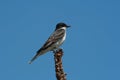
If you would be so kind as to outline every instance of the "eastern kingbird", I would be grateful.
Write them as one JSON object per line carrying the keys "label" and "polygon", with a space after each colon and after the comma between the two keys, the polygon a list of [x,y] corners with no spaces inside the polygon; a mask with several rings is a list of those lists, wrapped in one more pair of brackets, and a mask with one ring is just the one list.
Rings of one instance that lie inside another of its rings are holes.
{"label": "eastern kingbird", "polygon": [[30,64],[37,58],[41,55],[49,51],[53,51],[58,49],[64,41],[66,37],[66,28],[71,27],[69,26],[64,23],[58,23],[56,26],[56,28],[53,33],[48,39],[44,45],[39,49],[34,57],[30,60],[29,64]]}

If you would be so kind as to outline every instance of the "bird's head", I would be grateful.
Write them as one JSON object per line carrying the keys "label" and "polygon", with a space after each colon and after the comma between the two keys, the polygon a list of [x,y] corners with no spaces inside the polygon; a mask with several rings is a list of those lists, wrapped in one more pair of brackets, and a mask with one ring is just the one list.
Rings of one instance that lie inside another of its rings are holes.
{"label": "bird's head", "polygon": [[58,23],[56,26],[56,29],[55,30],[63,28],[66,28],[64,29],[71,27],[67,25],[66,24],[61,22],[62,23]]}

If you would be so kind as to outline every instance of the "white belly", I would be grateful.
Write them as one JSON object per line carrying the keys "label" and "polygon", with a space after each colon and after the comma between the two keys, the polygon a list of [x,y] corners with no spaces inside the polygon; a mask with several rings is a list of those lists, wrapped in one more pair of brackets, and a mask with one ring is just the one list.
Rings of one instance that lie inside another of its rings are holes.
{"label": "white belly", "polygon": [[57,43],[58,47],[61,46],[66,38],[66,32],[64,36],[61,40],[60,39]]}

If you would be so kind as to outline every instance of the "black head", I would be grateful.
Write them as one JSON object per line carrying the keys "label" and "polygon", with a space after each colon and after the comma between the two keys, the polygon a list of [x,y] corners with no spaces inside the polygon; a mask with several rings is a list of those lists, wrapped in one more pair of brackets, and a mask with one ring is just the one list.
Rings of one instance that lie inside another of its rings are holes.
{"label": "black head", "polygon": [[59,23],[56,25],[56,29],[55,30],[59,29],[63,27],[67,27],[65,28],[71,27],[67,25],[64,23]]}

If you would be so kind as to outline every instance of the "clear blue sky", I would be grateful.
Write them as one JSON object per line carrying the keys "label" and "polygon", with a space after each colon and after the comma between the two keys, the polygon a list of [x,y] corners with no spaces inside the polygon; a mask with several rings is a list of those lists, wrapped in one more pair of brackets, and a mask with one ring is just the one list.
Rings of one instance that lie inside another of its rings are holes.
{"label": "clear blue sky", "polygon": [[38,58],[33,64],[29,65],[28,62],[35,54],[38,49],[42,46],[45,41],[54,30],[55,26],[58,22],[64,22],[72,26],[72,27],[67,30],[67,38],[64,44],[61,46],[64,50],[63,63],[64,69],[67,74],[67,79],[70,80],[120,80],[120,0],[0,0],[0,80],[56,80],[54,68],[53,54],[50,52]]}

